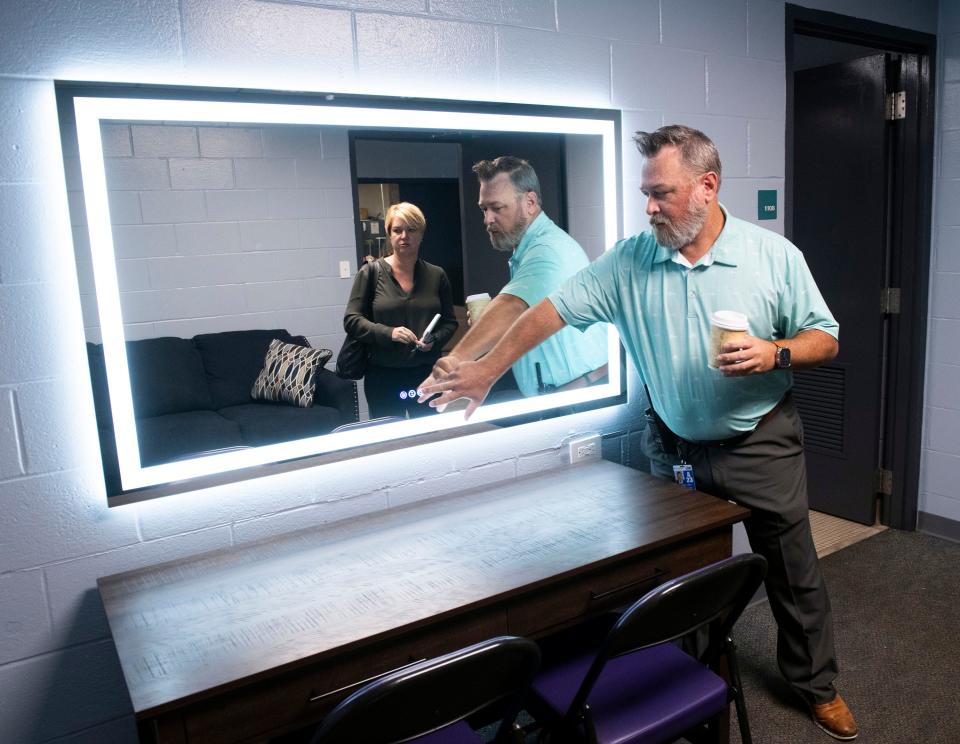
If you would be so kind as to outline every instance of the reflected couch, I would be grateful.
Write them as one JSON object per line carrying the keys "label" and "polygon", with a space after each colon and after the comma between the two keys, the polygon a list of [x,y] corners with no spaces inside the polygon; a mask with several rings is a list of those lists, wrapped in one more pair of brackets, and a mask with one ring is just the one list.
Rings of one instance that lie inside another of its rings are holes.
{"label": "reflected couch", "polygon": [[[356,384],[320,367],[316,375],[314,404],[309,408],[251,399],[251,388],[262,367],[270,340],[309,345],[304,337],[294,337],[284,329],[235,331],[197,335],[190,339],[164,337],[127,342],[127,356],[142,465],[147,466],[229,449],[271,444],[325,434],[342,425],[359,420]],[[101,344],[86,344],[108,494],[120,493],[115,442]]]}

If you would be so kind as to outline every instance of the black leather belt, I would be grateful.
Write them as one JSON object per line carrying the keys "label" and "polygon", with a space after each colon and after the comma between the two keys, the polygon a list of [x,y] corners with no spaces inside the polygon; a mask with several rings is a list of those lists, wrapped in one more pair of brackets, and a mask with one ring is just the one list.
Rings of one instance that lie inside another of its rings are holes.
{"label": "black leather belt", "polygon": [[653,425],[655,434],[659,438],[661,446],[666,453],[684,457],[683,447],[694,446],[713,448],[731,448],[739,445],[777,414],[782,408],[790,396],[789,390],[780,401],[769,411],[761,417],[754,429],[726,439],[698,441],[684,439],[670,430],[657,413],[651,406],[645,413],[648,420],[648,424]]}

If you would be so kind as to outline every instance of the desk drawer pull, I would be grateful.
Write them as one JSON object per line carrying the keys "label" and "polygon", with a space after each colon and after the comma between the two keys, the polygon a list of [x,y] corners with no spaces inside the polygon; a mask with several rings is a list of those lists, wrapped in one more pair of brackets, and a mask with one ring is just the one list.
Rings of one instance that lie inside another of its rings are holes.
{"label": "desk drawer pull", "polygon": [[591,591],[590,596],[591,601],[599,600],[635,587],[658,579],[669,574],[669,570],[657,568],[653,573],[648,576],[606,591],[598,593]]}
{"label": "desk drawer pull", "polygon": [[410,662],[404,665],[350,684],[341,687],[310,698],[308,702],[312,704],[345,691],[359,687],[380,678],[423,662],[427,658],[422,658]]}

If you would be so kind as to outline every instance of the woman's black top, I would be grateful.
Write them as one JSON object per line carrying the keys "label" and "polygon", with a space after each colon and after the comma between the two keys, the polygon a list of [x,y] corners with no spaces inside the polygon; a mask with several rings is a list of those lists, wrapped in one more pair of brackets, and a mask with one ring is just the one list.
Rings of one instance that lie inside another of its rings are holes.
{"label": "woman's black top", "polygon": [[[348,335],[373,346],[372,364],[385,367],[410,367],[431,363],[438,359],[444,346],[459,326],[453,311],[452,289],[445,271],[440,267],[418,259],[414,267],[412,287],[410,293],[405,292],[396,279],[388,262],[378,258],[377,285],[373,296],[372,319],[365,316],[368,285],[374,274],[371,265],[366,265],[357,273],[344,314],[344,329]],[[412,345],[393,341],[391,335],[394,327],[405,326],[420,337],[436,313],[442,315],[433,330],[434,346],[429,352],[415,350]]]}

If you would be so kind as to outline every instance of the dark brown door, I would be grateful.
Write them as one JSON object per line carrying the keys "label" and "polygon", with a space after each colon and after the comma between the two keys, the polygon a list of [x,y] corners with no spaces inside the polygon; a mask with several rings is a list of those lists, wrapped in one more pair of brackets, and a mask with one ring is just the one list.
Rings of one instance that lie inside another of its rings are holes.
{"label": "dark brown door", "polygon": [[832,364],[795,375],[795,394],[804,424],[811,508],[870,525],[875,519],[876,487],[875,475],[880,459],[885,322],[880,300],[886,279],[888,214],[888,146],[885,116],[886,60],[883,54],[796,72],[794,80],[794,136],[793,241],[802,251],[824,296],[840,325],[840,354]]}

